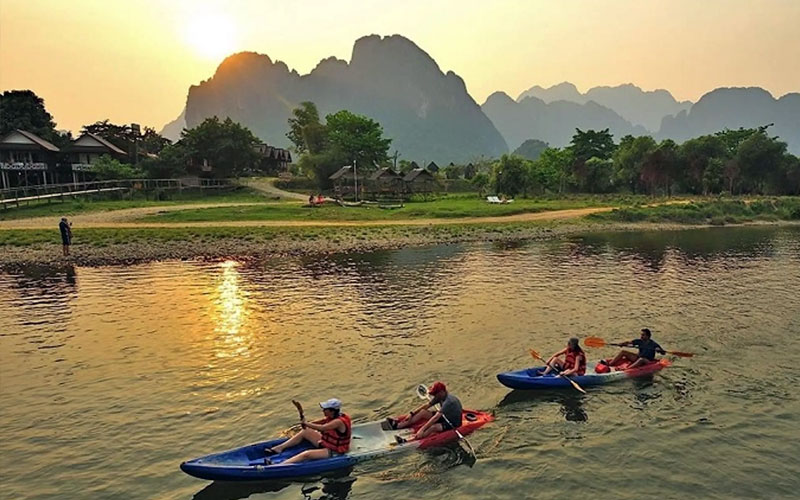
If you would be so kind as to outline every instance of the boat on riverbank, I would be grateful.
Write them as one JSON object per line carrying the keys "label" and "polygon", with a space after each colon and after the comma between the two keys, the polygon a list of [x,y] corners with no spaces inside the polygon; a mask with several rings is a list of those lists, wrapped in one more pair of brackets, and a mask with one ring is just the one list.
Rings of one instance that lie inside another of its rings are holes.
{"label": "boat on riverbank", "polygon": [[[632,369],[627,369],[628,363],[612,367],[610,371],[598,370],[598,362],[587,366],[587,372],[583,375],[570,377],[582,387],[601,385],[629,378],[634,378],[652,374],[672,364],[669,360],[663,358],[648,364]],[[525,389],[530,390],[543,389],[566,388],[573,387],[568,380],[553,373],[546,375],[539,375],[546,367],[540,366],[516,371],[504,372],[497,375],[498,381],[505,386],[514,389]]]}
{"label": "boat on riverbank", "polygon": [[[459,440],[456,430],[440,432],[419,440],[413,440],[413,434],[424,422],[412,428],[402,429],[388,429],[384,420],[353,425],[350,452],[324,459],[288,464],[282,463],[311,446],[306,441],[275,455],[266,456],[265,448],[277,446],[288,439],[284,438],[274,439],[204,456],[183,462],[179,467],[187,474],[203,479],[229,481],[256,481],[304,477],[317,475],[347,468],[364,461],[382,456],[441,446]],[[467,435],[495,419],[491,414],[473,410],[463,410],[462,415],[462,424],[457,430],[463,435]]]}

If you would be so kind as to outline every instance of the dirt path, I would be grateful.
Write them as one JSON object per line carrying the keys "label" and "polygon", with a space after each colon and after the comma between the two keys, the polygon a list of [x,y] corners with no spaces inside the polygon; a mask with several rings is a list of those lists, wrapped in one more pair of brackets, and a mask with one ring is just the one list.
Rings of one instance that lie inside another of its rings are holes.
{"label": "dirt path", "polygon": [[276,187],[273,183],[277,180],[273,178],[257,178],[255,179],[244,179],[241,181],[243,185],[262,192],[269,196],[278,197],[285,199],[304,201],[308,201],[308,196],[303,194],[286,191]]}
{"label": "dirt path", "polygon": [[[401,219],[358,221],[277,221],[273,220],[257,221],[170,222],[129,222],[133,219],[158,213],[163,210],[175,210],[218,207],[223,206],[239,206],[258,205],[258,203],[244,203],[234,204],[183,205],[176,205],[156,207],[146,207],[81,215],[71,218],[75,228],[175,228],[198,227],[337,227],[382,226],[413,226],[527,222],[576,218],[595,213],[612,211],[615,207],[598,207],[560,210],[499,216],[451,218]],[[57,227],[57,217],[40,217],[36,218],[5,221],[0,221],[0,229],[52,229]]]}

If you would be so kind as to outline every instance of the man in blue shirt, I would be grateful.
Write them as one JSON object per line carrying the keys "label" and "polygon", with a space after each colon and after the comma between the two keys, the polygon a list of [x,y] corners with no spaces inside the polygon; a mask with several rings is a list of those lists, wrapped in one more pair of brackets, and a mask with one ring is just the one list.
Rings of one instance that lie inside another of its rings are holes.
{"label": "man in blue shirt", "polygon": [[635,368],[649,363],[654,361],[656,353],[665,355],[666,351],[662,349],[660,345],[651,339],[651,331],[647,328],[643,328],[639,339],[624,342],[619,345],[638,347],[638,354],[624,350],[618,353],[608,364],[614,366],[625,360],[631,363],[627,369]]}

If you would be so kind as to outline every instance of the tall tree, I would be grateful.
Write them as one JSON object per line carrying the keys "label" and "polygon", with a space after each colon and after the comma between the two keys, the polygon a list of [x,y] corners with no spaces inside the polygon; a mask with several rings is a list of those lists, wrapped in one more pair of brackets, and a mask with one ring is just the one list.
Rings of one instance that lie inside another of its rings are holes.
{"label": "tall tree", "polygon": [[177,156],[178,162],[182,156],[184,161],[198,167],[203,164],[204,160],[212,167],[210,175],[219,178],[240,176],[256,168],[259,157],[253,146],[260,142],[247,128],[227,118],[222,122],[216,116],[207,119],[195,128],[184,130],[178,147],[182,150],[182,154]]}
{"label": "tall tree", "polygon": [[746,136],[738,146],[735,158],[741,170],[742,179],[745,184],[744,188],[750,192],[765,193],[768,188],[774,192],[778,192],[782,189],[784,157],[788,145],[774,137],[769,137],[765,127]]}
{"label": "tall tree", "polygon": [[346,158],[357,163],[357,167],[366,172],[372,170],[378,165],[388,160],[388,151],[392,140],[383,137],[383,129],[377,122],[365,116],[352,113],[346,109],[326,116],[326,124],[329,147]]}
{"label": "tall tree", "polygon": [[657,146],[655,140],[649,136],[634,137],[630,135],[627,135],[620,140],[620,143],[613,155],[614,165],[614,179],[617,184],[628,187],[634,194],[641,190],[642,184],[641,179],[644,162],[647,157]]}
{"label": "tall tree", "polygon": [[[611,181],[610,177],[613,170],[608,170],[605,162],[612,157],[615,147],[612,134],[606,129],[599,131],[591,130],[583,131],[576,128],[576,132],[573,136],[569,148],[573,156],[572,173],[579,188],[584,191],[593,192],[603,191],[609,186]],[[595,162],[591,165],[586,165],[591,158],[597,158],[600,162]],[[605,179],[600,176],[607,171],[609,178]],[[595,182],[600,183],[595,186]]]}
{"label": "tall tree", "polygon": [[305,101],[292,111],[292,116],[288,120],[290,129],[286,135],[294,145],[294,146],[299,155],[308,152],[315,154],[322,152],[325,146],[326,134],[326,130],[324,125],[320,123],[319,114],[316,106],[313,102]]}
{"label": "tall tree", "polygon": [[526,193],[529,187],[529,161],[519,156],[504,154],[493,166],[491,181],[492,186],[497,193],[502,193],[513,197],[520,193]]}
{"label": "tall tree", "polygon": [[685,192],[707,194],[713,192],[719,192],[722,188],[721,179],[724,162],[729,156],[727,146],[721,137],[717,135],[706,135],[688,140],[679,147],[680,160],[683,168],[679,179],[679,187]]}
{"label": "tall tree", "polygon": [[55,123],[51,114],[46,110],[43,99],[30,90],[10,90],[0,94],[0,137],[16,129],[20,129],[33,133],[46,140],[58,144],[60,138],[55,129]]}

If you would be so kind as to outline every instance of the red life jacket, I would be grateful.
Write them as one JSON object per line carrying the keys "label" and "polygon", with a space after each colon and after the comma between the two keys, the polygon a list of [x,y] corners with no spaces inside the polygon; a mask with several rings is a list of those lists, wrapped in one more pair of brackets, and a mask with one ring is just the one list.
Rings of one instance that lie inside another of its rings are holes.
{"label": "red life jacket", "polygon": [[343,413],[333,419],[326,418],[323,423],[324,424],[337,419],[341,420],[345,426],[345,431],[341,432],[336,429],[327,430],[322,432],[322,437],[320,443],[320,445],[337,453],[346,453],[349,449],[351,437],[351,420],[349,416]]}
{"label": "red life jacket", "polygon": [[580,353],[580,364],[577,371],[577,375],[584,375],[586,370],[586,357],[584,352],[580,349],[574,350],[574,351],[568,348],[566,354],[564,369],[567,370],[572,369],[575,365],[576,359]]}

